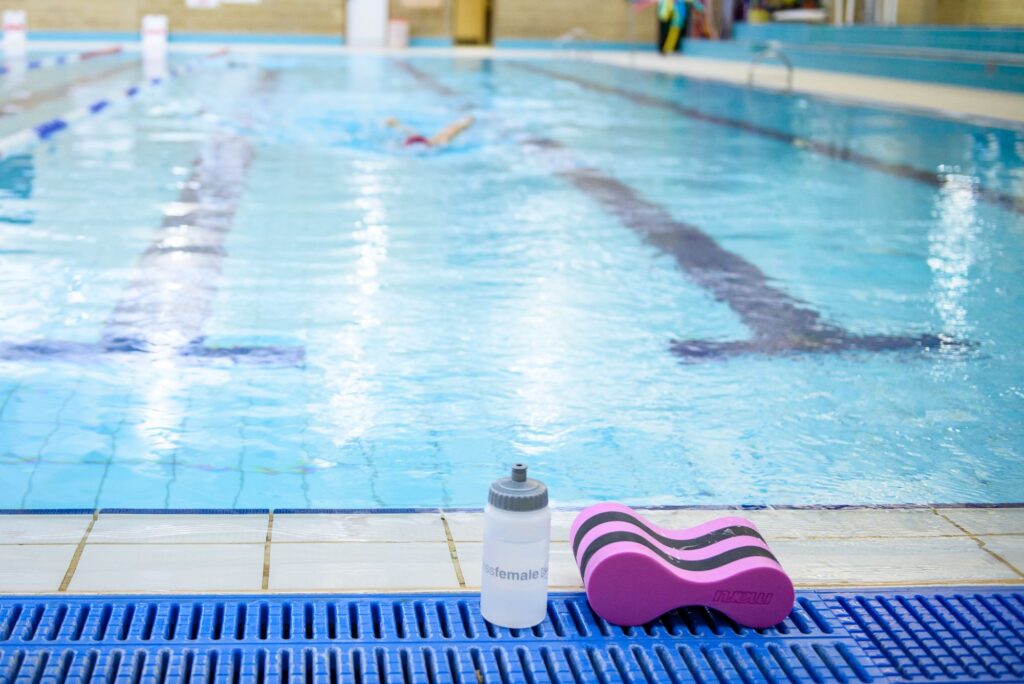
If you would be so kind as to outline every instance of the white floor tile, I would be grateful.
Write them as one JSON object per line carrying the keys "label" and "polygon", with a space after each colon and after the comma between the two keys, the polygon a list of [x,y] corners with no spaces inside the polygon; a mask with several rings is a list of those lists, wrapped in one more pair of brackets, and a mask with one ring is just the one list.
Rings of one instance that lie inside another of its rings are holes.
{"label": "white floor tile", "polygon": [[102,592],[238,591],[260,590],[262,584],[264,544],[147,544],[129,545],[87,544],[84,550],[70,585],[69,591]]}
{"label": "white floor tile", "polygon": [[483,512],[452,512],[444,514],[454,541],[482,541],[483,537]]}
{"label": "white floor tile", "polygon": [[753,521],[767,540],[802,539],[821,537],[839,539],[874,537],[889,537],[894,538],[951,535],[963,535],[962,531],[929,509],[842,509],[838,510],[780,510],[744,511],[739,514]]}
{"label": "white floor tile", "polygon": [[198,544],[203,543],[231,544],[236,543],[265,543],[268,521],[268,514],[209,514],[101,514],[89,536],[89,543],[165,544],[174,543]]}
{"label": "white floor tile", "polygon": [[985,544],[987,548],[998,554],[1019,571],[1024,572],[1024,535],[1004,535],[1002,536],[987,536],[979,537]]}
{"label": "white floor tile", "polygon": [[92,518],[92,515],[0,515],[0,544],[79,544]]}
{"label": "white floor tile", "polygon": [[[454,541],[482,541],[484,526],[482,512],[454,512],[445,514]],[[571,525],[580,512],[576,510],[552,510],[551,541],[568,541]]]}
{"label": "white floor tile", "polygon": [[447,542],[444,527],[439,514],[435,513],[418,514],[380,514],[358,515],[310,514],[275,514],[272,537],[274,542]]}
{"label": "white floor tile", "polygon": [[[554,590],[563,589],[577,589],[582,588],[582,582],[578,569],[572,556],[570,546],[565,542],[553,542],[550,549],[549,564],[549,588]],[[482,543],[476,542],[455,543],[460,564],[467,587],[473,589],[479,589],[482,573]]]}
{"label": "white floor tile", "polygon": [[638,509],[638,513],[643,517],[658,526],[666,529],[679,530],[691,528],[721,517],[730,516],[749,517],[748,513],[729,509]]}
{"label": "white floor tile", "polygon": [[[797,94],[802,92],[865,101],[872,104],[881,102],[893,105],[935,109],[947,114],[953,112],[1019,122],[1024,120],[1024,97],[1016,93],[898,79],[839,73],[835,71],[796,68],[793,73],[793,89]],[[698,78],[745,84],[749,76],[745,62],[692,56],[669,58],[659,55],[628,54],[611,51],[601,51],[590,53],[589,59],[634,68],[693,76]],[[786,81],[783,67],[776,65],[763,65],[758,72],[758,84],[777,88]]]}
{"label": "white floor tile", "polygon": [[0,546],[0,592],[54,592],[59,589],[78,544],[66,545],[8,545]]}
{"label": "white floor tile", "polygon": [[986,508],[982,509],[962,508],[955,509],[941,509],[940,512],[973,534],[979,535],[998,534],[1024,534],[1024,508]]}
{"label": "white floor tile", "polygon": [[[721,517],[742,517],[753,521],[769,541],[782,539],[891,537],[895,538],[958,535],[964,534],[958,528],[928,509],[757,510],[745,511],[726,509],[637,509],[638,514],[658,526],[670,529],[687,529]],[[481,513],[452,513],[447,515],[454,541],[483,541],[483,518]],[[572,523],[579,512],[554,510],[552,516],[552,541],[568,541]]]}
{"label": "white floor tile", "polygon": [[452,590],[459,587],[448,545],[444,543],[407,542],[403,543],[322,543],[272,544],[269,588],[273,590],[302,591],[354,591],[377,590],[387,591]]}
{"label": "white floor tile", "polygon": [[849,585],[879,583],[963,582],[1016,579],[1017,575],[978,546],[974,540],[965,537],[922,539],[865,539],[834,541],[810,540],[783,540],[770,545],[780,562],[796,583],[804,585]]}

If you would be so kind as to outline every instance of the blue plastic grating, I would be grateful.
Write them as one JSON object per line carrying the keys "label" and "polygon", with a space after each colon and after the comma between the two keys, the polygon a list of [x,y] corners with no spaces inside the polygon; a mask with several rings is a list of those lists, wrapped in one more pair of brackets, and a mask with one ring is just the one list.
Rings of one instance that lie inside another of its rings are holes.
{"label": "blue plastic grating", "polygon": [[490,627],[480,616],[477,598],[471,595],[138,597],[33,597],[0,599],[0,683],[210,683],[231,682],[399,684],[455,682],[469,684],[570,684],[625,682],[771,683],[1024,681],[1024,599],[1017,590],[984,590],[856,593],[802,592],[790,617],[774,629],[743,629],[719,614],[699,609],[677,611],[640,628],[617,628],[594,616],[582,594],[552,595],[546,621],[530,631]]}

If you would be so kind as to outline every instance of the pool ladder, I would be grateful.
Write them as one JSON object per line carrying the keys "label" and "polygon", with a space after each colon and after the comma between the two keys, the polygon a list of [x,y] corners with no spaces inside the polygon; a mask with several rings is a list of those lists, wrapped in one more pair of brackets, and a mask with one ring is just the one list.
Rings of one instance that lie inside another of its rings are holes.
{"label": "pool ladder", "polygon": [[770,40],[755,46],[755,53],[750,62],[748,70],[747,81],[748,88],[754,86],[756,67],[771,60],[775,60],[782,63],[786,70],[786,92],[792,92],[793,86],[793,66],[791,61],[783,51],[781,42]]}

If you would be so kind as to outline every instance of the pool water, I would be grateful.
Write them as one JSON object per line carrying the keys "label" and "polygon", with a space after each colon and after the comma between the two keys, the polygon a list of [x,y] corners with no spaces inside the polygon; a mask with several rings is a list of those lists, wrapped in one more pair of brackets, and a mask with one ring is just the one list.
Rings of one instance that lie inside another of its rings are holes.
{"label": "pool water", "polygon": [[[578,61],[524,63],[508,60],[261,56],[212,62],[0,164],[0,508],[372,508],[481,506],[488,482],[519,460],[549,484],[555,504],[574,505],[612,498],[636,504],[855,504],[1020,501],[1024,485],[1024,215],[1024,132],[630,71]],[[130,55],[26,79],[20,87],[49,93],[47,114],[122,88],[143,76]],[[469,113],[476,123],[447,150],[407,149],[383,121],[391,115],[428,134]],[[893,350],[841,344],[816,350],[774,344],[841,329],[842,341],[880,335],[913,342]],[[52,79],[75,79],[120,64],[129,66],[63,95]],[[678,340],[736,353],[679,354]],[[4,134],[43,114],[34,110],[0,122]],[[792,328],[791,312],[813,312],[811,327]],[[821,144],[854,152],[852,161],[821,153]],[[939,179],[933,184],[897,171],[910,166]]]}

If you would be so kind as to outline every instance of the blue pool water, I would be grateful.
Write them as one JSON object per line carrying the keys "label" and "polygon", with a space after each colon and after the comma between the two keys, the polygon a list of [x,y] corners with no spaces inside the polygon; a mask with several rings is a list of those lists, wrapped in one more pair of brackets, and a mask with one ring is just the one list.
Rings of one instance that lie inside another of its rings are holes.
{"label": "blue pool water", "polygon": [[[149,508],[479,506],[489,481],[520,459],[548,482],[557,505],[611,498],[646,504],[796,504],[1020,501],[1024,484],[1024,218],[1024,132],[765,93],[572,61],[531,64],[569,80],[501,60],[255,57],[217,64],[156,88],[0,165],[0,508],[142,507]],[[142,71],[127,55],[26,81],[39,107],[0,121],[0,135],[137,81]],[[755,319],[777,341],[799,346],[825,328],[846,342],[873,336],[945,342],[885,352],[860,343],[816,352],[752,344],[738,353],[695,358],[673,353],[673,340],[719,350],[751,337]],[[445,151],[409,151],[382,122],[391,115],[430,133],[470,112],[477,124]],[[796,328],[777,314],[795,310],[818,315],[811,327]],[[695,255],[727,259],[708,270],[683,265]],[[88,74],[100,75],[82,89],[63,93],[60,86]],[[652,238],[642,228],[663,218],[672,224]],[[938,180],[907,177],[910,166]]]}

